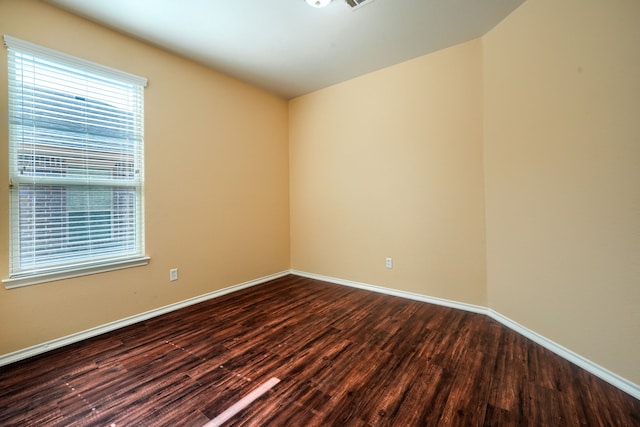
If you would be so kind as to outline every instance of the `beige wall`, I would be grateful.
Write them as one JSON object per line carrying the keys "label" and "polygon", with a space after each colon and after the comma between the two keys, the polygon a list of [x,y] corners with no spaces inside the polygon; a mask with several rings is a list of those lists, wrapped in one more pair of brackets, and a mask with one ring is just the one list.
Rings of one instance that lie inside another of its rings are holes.
{"label": "beige wall", "polygon": [[[292,269],[372,284],[479,305],[486,305],[483,172],[482,159],[482,54],[480,41],[476,40],[388,68],[290,101],[290,168]],[[393,257],[394,269],[385,269],[385,257]]]}
{"label": "beige wall", "polygon": [[640,385],[640,165],[640,3],[636,0],[574,0],[570,1],[532,0],[526,2],[483,39],[485,85],[484,90],[484,130],[486,182],[488,285],[490,307],[527,327]]}
{"label": "beige wall", "polygon": [[[200,66],[115,33],[37,1],[29,0],[1,0],[0,5],[0,32],[149,78],[149,87],[145,90],[146,196],[146,246],[152,262],[147,266],[10,290],[0,287],[0,355],[232,285],[289,269],[287,104],[284,100]],[[0,277],[7,278],[8,239],[6,54],[0,54],[0,160],[0,257]],[[180,268],[180,280],[174,283],[167,280],[171,267]]]}
{"label": "beige wall", "polygon": [[[640,45],[640,3],[634,0],[605,2],[598,0],[549,1],[537,0],[525,3],[484,37],[307,95],[289,102],[292,269],[486,306],[635,383],[640,383],[640,309]],[[384,269],[384,257],[394,257],[394,270]]]}
{"label": "beige wall", "polygon": [[[635,0],[527,1],[485,37],[419,58],[286,102],[247,85],[31,0],[0,1],[0,31],[149,78],[146,91],[147,251],[152,258],[150,266],[7,291],[0,287],[0,355],[234,284],[290,268],[489,307],[639,385],[640,321],[640,72],[640,3]],[[0,177],[6,177],[6,84],[0,84]],[[7,259],[8,206],[0,203],[0,258]],[[180,267],[180,281],[171,285],[167,279],[170,267]],[[0,81],[6,81],[6,55],[0,55]],[[384,257],[394,257],[394,269],[384,269]],[[7,185],[0,185],[0,200],[8,200]],[[7,277],[6,264],[0,263],[0,277]]]}

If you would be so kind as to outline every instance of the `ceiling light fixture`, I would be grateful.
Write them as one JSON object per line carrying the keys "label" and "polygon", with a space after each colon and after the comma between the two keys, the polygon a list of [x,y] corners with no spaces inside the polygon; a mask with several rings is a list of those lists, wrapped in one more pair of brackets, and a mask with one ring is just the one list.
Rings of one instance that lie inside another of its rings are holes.
{"label": "ceiling light fixture", "polygon": [[326,6],[333,0],[305,0],[307,4],[308,4],[313,7],[317,8],[321,8]]}

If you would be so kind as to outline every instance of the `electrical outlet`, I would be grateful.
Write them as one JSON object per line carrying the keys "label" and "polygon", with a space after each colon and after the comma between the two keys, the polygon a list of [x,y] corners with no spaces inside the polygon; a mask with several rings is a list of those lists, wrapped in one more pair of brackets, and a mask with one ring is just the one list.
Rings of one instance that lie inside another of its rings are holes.
{"label": "electrical outlet", "polygon": [[391,269],[393,268],[393,259],[389,257],[387,257],[385,262],[386,268]]}
{"label": "electrical outlet", "polygon": [[172,268],[174,269],[170,269],[170,281],[174,281],[178,280],[178,269],[176,268]]}

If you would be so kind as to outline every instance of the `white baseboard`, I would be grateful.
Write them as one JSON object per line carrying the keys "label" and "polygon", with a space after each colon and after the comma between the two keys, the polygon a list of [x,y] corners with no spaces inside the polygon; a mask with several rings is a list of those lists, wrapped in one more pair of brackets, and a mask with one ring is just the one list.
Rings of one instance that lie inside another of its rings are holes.
{"label": "white baseboard", "polygon": [[250,287],[257,285],[291,274],[337,284],[419,301],[480,314],[488,316],[514,331],[522,335],[634,397],[640,400],[640,386],[608,370],[491,309],[485,307],[407,292],[364,283],[293,270],[289,270],[256,279],[152,310],[80,332],[0,356],[0,367],[58,348],[90,338],[170,312]]}
{"label": "white baseboard", "polygon": [[0,366],[6,365],[38,355],[54,349],[58,348],[90,338],[164,314],[237,291],[288,275],[291,271],[285,271],[277,273],[208,293],[149,311],[112,322],[80,332],[56,339],[30,347],[0,356]]}
{"label": "white baseboard", "polygon": [[529,329],[493,310],[489,308],[488,316],[514,331],[542,346],[568,361],[589,372],[639,400],[640,398],[640,386],[614,373],[582,356]]}
{"label": "white baseboard", "polygon": [[368,284],[294,270],[291,270],[291,274],[332,283],[343,285],[386,294],[471,312],[488,316],[510,329],[542,346],[570,362],[589,372],[639,400],[640,398],[640,386],[606,369],[578,354],[531,330],[523,326],[490,308],[412,293]]}
{"label": "white baseboard", "polygon": [[409,299],[462,310],[486,315],[488,310],[486,307],[463,303],[450,300],[427,296],[419,294],[382,287],[369,284],[342,279],[326,276],[304,272],[295,270],[291,270],[291,274],[327,282],[366,290]]}

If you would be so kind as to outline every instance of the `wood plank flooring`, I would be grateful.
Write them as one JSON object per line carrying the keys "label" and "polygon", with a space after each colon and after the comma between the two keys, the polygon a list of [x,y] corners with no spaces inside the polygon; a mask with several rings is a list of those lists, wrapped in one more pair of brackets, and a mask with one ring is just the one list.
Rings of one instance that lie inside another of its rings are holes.
{"label": "wood plank flooring", "polygon": [[640,426],[640,401],[628,395],[485,316],[294,276],[286,277],[208,301],[36,357],[0,368],[0,426],[202,426],[273,376],[281,382],[223,425],[228,426],[601,426]]}

